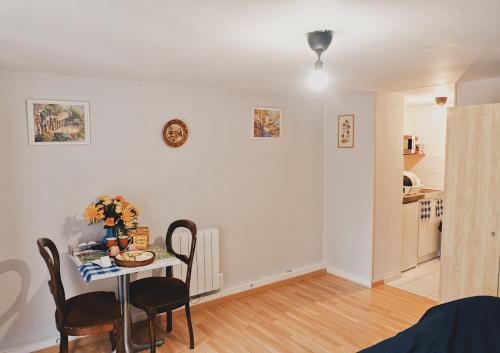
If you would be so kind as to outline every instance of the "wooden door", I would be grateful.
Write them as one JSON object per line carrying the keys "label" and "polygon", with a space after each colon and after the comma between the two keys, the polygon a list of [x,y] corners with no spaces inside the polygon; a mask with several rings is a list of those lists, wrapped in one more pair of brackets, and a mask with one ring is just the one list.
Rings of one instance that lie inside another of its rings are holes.
{"label": "wooden door", "polygon": [[452,108],[448,110],[445,184],[445,198],[446,198],[441,251],[441,267],[440,300],[442,302],[475,295],[497,295],[498,290],[499,272],[500,235],[498,231],[500,212],[500,143],[500,104]]}

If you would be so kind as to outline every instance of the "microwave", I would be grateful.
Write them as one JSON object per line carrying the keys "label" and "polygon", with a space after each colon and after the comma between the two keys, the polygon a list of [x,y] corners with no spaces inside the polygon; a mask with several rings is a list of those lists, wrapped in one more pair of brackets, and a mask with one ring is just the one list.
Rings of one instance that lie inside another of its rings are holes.
{"label": "microwave", "polygon": [[417,137],[412,135],[404,135],[403,140],[403,154],[407,154],[405,155],[411,154],[415,154],[417,151],[416,145]]}

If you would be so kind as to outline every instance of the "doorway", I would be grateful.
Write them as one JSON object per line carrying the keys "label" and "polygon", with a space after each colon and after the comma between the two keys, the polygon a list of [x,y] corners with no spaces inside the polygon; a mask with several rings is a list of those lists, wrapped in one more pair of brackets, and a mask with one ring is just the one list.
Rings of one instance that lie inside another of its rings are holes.
{"label": "doorway", "polygon": [[[401,268],[400,276],[396,276],[385,282],[389,285],[422,296],[438,301],[439,297],[440,265],[440,253],[442,222],[444,210],[444,184],[447,108],[454,105],[454,85],[448,85],[421,89],[405,92],[404,135],[402,137],[404,166],[402,171],[403,187],[403,194]],[[445,104],[437,104],[436,97],[448,97]]]}

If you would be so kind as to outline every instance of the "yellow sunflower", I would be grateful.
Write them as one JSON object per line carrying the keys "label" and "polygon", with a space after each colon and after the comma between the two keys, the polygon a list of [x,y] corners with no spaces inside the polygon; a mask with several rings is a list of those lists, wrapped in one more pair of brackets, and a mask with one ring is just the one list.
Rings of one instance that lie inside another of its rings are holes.
{"label": "yellow sunflower", "polygon": [[96,206],[95,204],[91,204],[85,209],[84,214],[84,219],[89,223],[95,223],[100,221],[104,219],[104,212],[102,206]]}
{"label": "yellow sunflower", "polygon": [[129,206],[124,207],[122,211],[121,219],[122,219],[126,227],[131,227],[136,219],[137,215],[137,211],[131,205],[127,205]]}
{"label": "yellow sunflower", "polygon": [[125,228],[129,229],[130,228],[134,228],[134,223],[132,222],[128,222],[130,223],[124,223]]}

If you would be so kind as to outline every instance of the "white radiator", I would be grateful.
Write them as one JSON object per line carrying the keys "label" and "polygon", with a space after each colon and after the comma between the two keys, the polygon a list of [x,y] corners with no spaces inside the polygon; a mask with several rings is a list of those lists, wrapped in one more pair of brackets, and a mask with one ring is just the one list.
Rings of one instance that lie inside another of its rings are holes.
{"label": "white radiator", "polygon": [[[197,235],[197,241],[194,258],[191,276],[190,296],[193,297],[199,296],[205,293],[216,291],[220,289],[219,276],[219,230],[215,228],[198,230]],[[189,256],[191,244],[191,238],[190,231],[175,231],[172,238],[172,245],[174,250],[180,254]],[[184,263],[173,267],[173,276],[180,279],[185,280],[186,276],[187,267]]]}

